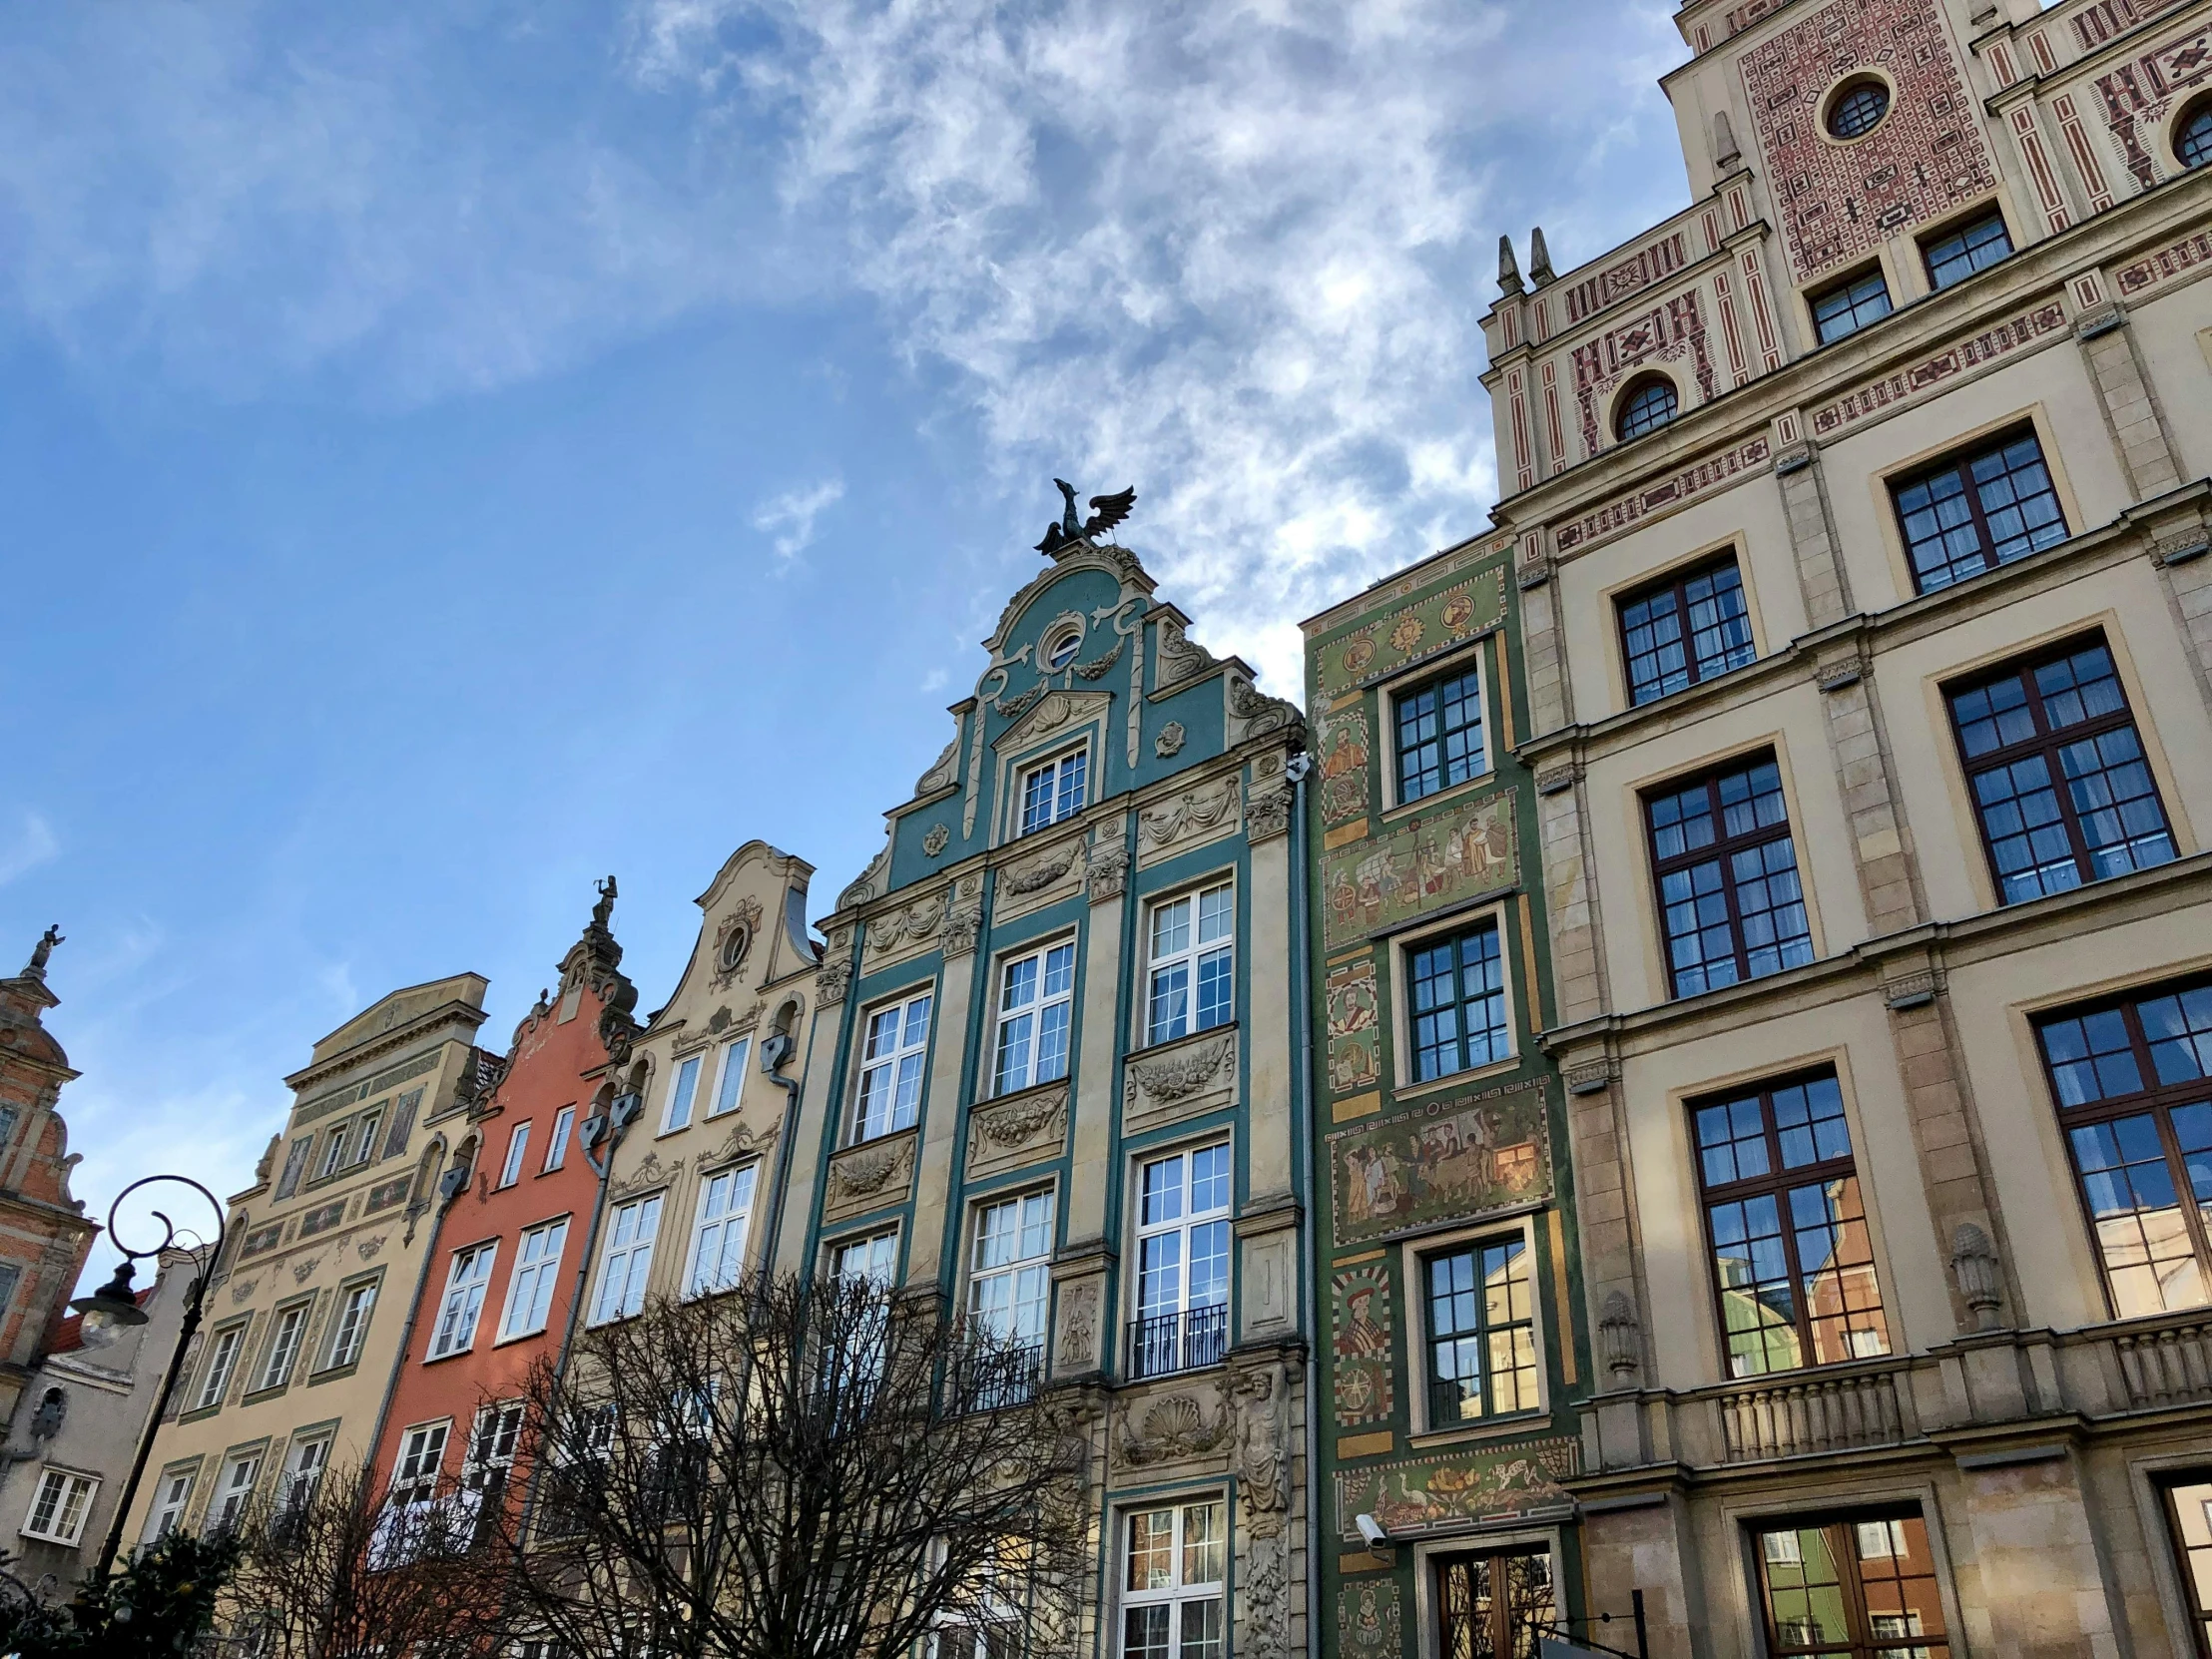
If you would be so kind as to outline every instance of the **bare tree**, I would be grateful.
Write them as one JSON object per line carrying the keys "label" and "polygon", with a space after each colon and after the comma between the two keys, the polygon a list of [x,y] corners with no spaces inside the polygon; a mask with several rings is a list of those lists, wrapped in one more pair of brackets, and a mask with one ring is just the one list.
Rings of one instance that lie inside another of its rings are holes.
{"label": "bare tree", "polygon": [[237,1526],[242,1553],[219,1620],[231,1651],[252,1659],[386,1659],[395,1654],[424,1659],[478,1659],[496,1649],[511,1571],[496,1520],[478,1525],[487,1498],[481,1487],[450,1481],[420,1494],[386,1492],[367,1468],[331,1470],[316,1481],[291,1483],[258,1502]]}
{"label": "bare tree", "polygon": [[774,1280],[714,1298],[650,1304],[638,1317],[585,1332],[563,1381],[541,1366],[527,1389],[529,1436],[541,1468],[528,1536],[515,1535],[514,1634],[561,1651],[622,1659],[824,1659],[933,1652],[943,1659],[980,1659],[1057,1651],[1071,1625],[1088,1532],[1079,1472],[1056,1410],[1036,1396],[1036,1354],[863,1280]]}

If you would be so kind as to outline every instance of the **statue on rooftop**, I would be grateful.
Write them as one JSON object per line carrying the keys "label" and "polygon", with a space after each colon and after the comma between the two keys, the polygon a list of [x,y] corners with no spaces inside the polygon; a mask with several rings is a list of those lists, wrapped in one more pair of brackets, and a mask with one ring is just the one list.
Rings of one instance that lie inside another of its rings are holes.
{"label": "statue on rooftop", "polygon": [[1061,521],[1049,525],[1036,551],[1055,557],[1070,541],[1086,541],[1103,532],[1110,531],[1129,516],[1136,494],[1133,486],[1112,494],[1092,496],[1088,504],[1095,510],[1087,519],[1079,519],[1076,488],[1065,481],[1055,477],[1054,482],[1064,497],[1065,507]]}

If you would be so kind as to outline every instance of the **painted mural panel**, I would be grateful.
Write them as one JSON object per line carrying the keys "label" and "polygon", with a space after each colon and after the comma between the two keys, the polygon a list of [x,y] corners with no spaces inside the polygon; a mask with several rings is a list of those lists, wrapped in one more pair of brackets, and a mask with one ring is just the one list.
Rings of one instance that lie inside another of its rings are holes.
{"label": "painted mural panel", "polygon": [[1342,964],[1329,970],[1326,981],[1327,1015],[1327,1067],[1330,1090],[1337,1095],[1355,1094],[1379,1087],[1382,1071],[1377,965],[1373,958]]}
{"label": "painted mural panel", "polygon": [[1464,899],[1513,885],[1518,875],[1514,791],[1509,790],[1403,825],[1387,835],[1366,837],[1326,854],[1323,866],[1324,948],[1334,950],[1384,927],[1416,919]]}
{"label": "painted mural panel", "polygon": [[1336,1272],[1332,1281],[1332,1350],[1334,1358],[1336,1423],[1341,1429],[1388,1419],[1393,1412],[1391,1293],[1387,1266],[1378,1263]]}
{"label": "painted mural panel", "polygon": [[1324,823],[1331,828],[1366,818],[1370,805],[1368,769],[1372,753],[1372,731],[1367,708],[1358,706],[1323,716],[1318,724],[1321,781],[1320,800]]}
{"label": "painted mural panel", "polygon": [[1473,638],[1501,623],[1505,614],[1504,570],[1501,565],[1479,573],[1379,619],[1320,651],[1316,674],[1322,703]]}
{"label": "painted mural panel", "polygon": [[1555,1436],[1432,1461],[1399,1462],[1337,1472],[1337,1525],[1347,1542],[1359,1538],[1356,1516],[1372,1514],[1392,1539],[1458,1529],[1472,1522],[1494,1523],[1558,1510],[1573,1501],[1559,1481],[1579,1474],[1579,1441],[1572,1436]]}
{"label": "painted mural panel", "polygon": [[1517,1209],[1553,1197],[1554,1181],[1544,1084],[1539,1078],[1483,1093],[1438,1100],[1329,1136],[1335,1239],[1340,1246],[1382,1238],[1415,1227]]}
{"label": "painted mural panel", "polygon": [[1340,1589],[1339,1606],[1340,1653],[1353,1655],[1397,1656],[1401,1650],[1402,1620],[1399,1585],[1392,1579],[1376,1579],[1346,1584]]}

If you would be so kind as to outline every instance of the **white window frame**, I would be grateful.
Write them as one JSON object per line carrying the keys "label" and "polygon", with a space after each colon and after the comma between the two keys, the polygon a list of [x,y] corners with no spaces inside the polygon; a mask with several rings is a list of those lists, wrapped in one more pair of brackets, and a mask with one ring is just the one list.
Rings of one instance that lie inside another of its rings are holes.
{"label": "white window frame", "polygon": [[[1091,802],[1090,749],[1087,742],[1041,761],[1022,765],[1015,772],[1015,787],[1010,808],[1013,820],[1011,839],[1042,832],[1079,816]],[[1052,799],[1048,812],[1037,822],[1031,824],[1028,806],[1031,784],[1045,778]],[[1069,775],[1080,773],[1073,802],[1066,801]]]}
{"label": "white window frame", "polygon": [[217,1331],[212,1335],[209,1361],[196,1393],[195,1411],[219,1407],[229,1387],[248,1329],[247,1322],[241,1321]]}
{"label": "white window frame", "polygon": [[[235,1526],[251,1503],[266,1456],[266,1447],[259,1447],[250,1451],[235,1453],[225,1459],[218,1487],[211,1499],[208,1531],[215,1533],[225,1532]],[[239,1475],[245,1470],[243,1481]]]}
{"label": "white window frame", "polygon": [[[1551,1410],[1547,1325],[1536,1215],[1531,1214],[1405,1240],[1398,1248],[1400,1283],[1408,1288],[1409,1309],[1401,1324],[1411,1398],[1409,1418],[1415,1435],[1459,1433],[1478,1438],[1498,1431],[1498,1426],[1540,1417]],[[1531,1313],[1530,1330],[1536,1364],[1536,1404],[1513,1411],[1445,1422],[1432,1421],[1428,1366],[1432,1316],[1423,1264],[1427,1259],[1508,1241],[1519,1242],[1527,1269]]]}
{"label": "white window frame", "polygon": [[[835,1278],[866,1277],[886,1286],[896,1282],[899,1230],[894,1227],[854,1237],[832,1241],[828,1248],[829,1273]],[[866,1253],[858,1262],[857,1272],[854,1267],[855,1256],[862,1252]]]}
{"label": "white window frame", "polygon": [[454,1250],[450,1262],[446,1287],[440,1301],[438,1317],[426,1355],[426,1361],[434,1361],[470,1351],[490,1282],[497,1265],[498,1241],[494,1240]]}
{"label": "white window frame", "polygon": [[147,1526],[142,1541],[153,1542],[183,1527],[196,1486],[200,1464],[196,1461],[186,1466],[166,1468],[161,1474],[156,1497],[150,1508]]}
{"label": "white window frame", "polygon": [[[1237,1018],[1236,962],[1238,893],[1234,875],[1227,875],[1151,899],[1146,909],[1144,942],[1146,954],[1145,993],[1139,1009],[1144,1046],[1153,1046],[1233,1025]],[[1226,955],[1230,995],[1225,1015],[1206,1025],[1199,1024],[1199,976],[1208,959]],[[1172,1022],[1159,1020],[1155,1012],[1160,979],[1178,968],[1185,970],[1183,1030],[1170,1030]],[[1179,905],[1189,905],[1187,931],[1182,945],[1161,950],[1158,932],[1165,914]],[[1219,894],[1226,899],[1226,932],[1205,937],[1207,900]]]}
{"label": "white window frame", "polygon": [[520,1234],[495,1341],[501,1343],[542,1333],[548,1327],[551,1305],[563,1263],[570,1218],[565,1216],[529,1227]]}
{"label": "white window frame", "polygon": [[254,1391],[259,1392],[282,1387],[287,1383],[301,1348],[311,1301],[294,1303],[276,1310],[262,1371]]}
{"label": "white window frame", "polygon": [[357,1363],[365,1346],[367,1329],[377,1298],[380,1281],[371,1279],[340,1289],[332,1330],[331,1345],[325,1370],[337,1370]]}
{"label": "white window frame", "polygon": [[[1223,1137],[1137,1158],[1132,1195],[1135,1268],[1129,1279],[1134,1321],[1142,1322],[1174,1315],[1182,1321],[1177,1328],[1178,1359],[1189,1351],[1188,1315],[1219,1307],[1225,1322],[1234,1297],[1235,1254],[1234,1225],[1236,1171],[1233,1141]],[[1221,1227],[1226,1244],[1219,1301],[1193,1302],[1191,1281],[1192,1235],[1199,1229]],[[1152,1169],[1171,1163],[1180,1163],[1178,1209],[1176,1216],[1149,1223],[1145,1220],[1146,1177]],[[1147,1299],[1147,1248],[1152,1241],[1172,1237],[1178,1240],[1173,1268],[1176,1288],[1172,1301],[1154,1304]],[[1223,1202],[1199,1211],[1190,1207],[1194,1161],[1217,1152],[1225,1161]],[[1148,1378],[1187,1368],[1180,1363],[1168,1370],[1144,1372]],[[1224,1330],[1222,1347],[1226,1357],[1228,1334]]]}
{"label": "white window frame", "polygon": [[723,1043],[714,1099],[707,1115],[709,1119],[718,1118],[741,1109],[743,1090],[752,1047],[752,1037],[747,1033]]}
{"label": "white window frame", "polygon": [[283,1505],[294,1512],[305,1506],[312,1498],[327,1467],[334,1440],[334,1433],[323,1432],[304,1436],[294,1441],[286,1457],[281,1488]]}
{"label": "white window frame", "polygon": [[540,1173],[551,1174],[565,1167],[566,1150],[577,1108],[572,1104],[561,1107],[554,1116],[549,1141]]}
{"label": "white window frame", "polygon": [[[49,1464],[43,1469],[20,1531],[24,1536],[72,1547],[80,1541],[86,1520],[101,1483],[100,1477]],[[48,1509],[44,1522],[39,1521],[42,1504]]]}
{"label": "white window frame", "polygon": [[742,1278],[760,1170],[758,1160],[710,1172],[701,1182],[687,1257],[684,1287],[687,1299],[732,1290]]}
{"label": "white window frame", "polygon": [[372,1160],[376,1137],[382,1126],[383,1111],[379,1108],[363,1115],[352,1124],[355,1143],[353,1153],[343,1162],[346,1169],[361,1167]]}
{"label": "white window frame", "polygon": [[532,1125],[530,1120],[525,1120],[512,1127],[497,1188],[503,1189],[513,1186],[519,1182],[527,1152],[529,1138]]}
{"label": "white window frame", "polygon": [[698,1085],[705,1066],[706,1052],[701,1050],[676,1061],[667,1094],[659,1133],[663,1135],[675,1133],[689,1127],[696,1107]]}
{"label": "white window frame", "polygon": [[[657,1235],[667,1195],[663,1190],[617,1204],[611,1214],[589,1323],[595,1326],[634,1316],[643,1308]],[[630,1232],[624,1233],[625,1217],[630,1218]]]}
{"label": "white window frame", "polygon": [[336,1126],[328,1131],[320,1166],[315,1177],[317,1182],[330,1179],[343,1167],[343,1154],[352,1124],[348,1122]]}
{"label": "white window frame", "polygon": [[[998,1000],[991,1053],[992,1095],[1004,1095],[1068,1077],[1073,1047],[1073,992],[1076,974],[1075,939],[1071,936],[1049,940],[1002,957],[996,982]],[[1048,1019],[1056,1009],[1061,1012],[1059,1068],[1048,1076],[1040,1074],[1039,1041]],[[1014,1026],[1027,1021],[1026,1055],[1017,1075],[1004,1069],[1006,1046]],[[1009,1003],[1015,969],[1035,963],[1035,976],[1028,999],[1016,1006]],[[1051,959],[1064,952],[1066,957],[1064,982],[1058,991],[1049,990]]]}
{"label": "white window frame", "polygon": [[[1390,1000],[1395,1011],[1393,1078],[1397,1093],[1446,1089],[1488,1072],[1507,1070],[1520,1062],[1520,1018],[1516,980],[1519,964],[1505,903],[1494,903],[1457,912],[1443,920],[1394,936],[1388,969]],[[1474,931],[1486,925],[1495,929],[1499,946],[1507,1044],[1506,1055],[1461,1071],[1449,1072],[1425,1080],[1418,1078],[1414,1034],[1412,955],[1447,938]]]}
{"label": "white window frame", "polygon": [[[972,1206],[967,1316],[1002,1342],[1035,1347],[1041,1359],[1050,1304],[1050,1262],[1055,1246],[1057,1217],[1055,1189],[1048,1187],[977,1200]],[[991,1219],[1011,1211],[1010,1253],[992,1260],[985,1252],[993,1242],[985,1227]],[[993,1287],[1006,1285],[1002,1313]]]}
{"label": "white window frame", "polygon": [[490,1483],[490,1476],[497,1472],[503,1480],[516,1461],[527,1412],[525,1402],[516,1398],[480,1405],[472,1425],[461,1470],[462,1487],[482,1492]]}
{"label": "white window frame", "polygon": [[[1121,1511],[1118,1527],[1121,1558],[1119,1628],[1114,1650],[1117,1655],[1129,1652],[1130,1612],[1165,1606],[1168,1625],[1167,1659],[1181,1659],[1185,1652],[1183,1606],[1212,1602],[1217,1609],[1213,1651],[1226,1654],[1230,1643],[1227,1570],[1231,1539],[1227,1499],[1220,1494],[1180,1496],[1169,1502],[1133,1505]],[[1136,1524],[1139,1518],[1170,1515],[1169,1542],[1170,1583],[1142,1589],[1134,1587]],[[1213,1546],[1220,1553],[1221,1571],[1218,1577],[1197,1580],[1187,1576],[1191,1513],[1211,1509],[1217,1534],[1197,1547]]]}
{"label": "white window frame", "polygon": [[412,1507],[431,1501],[435,1496],[451,1429],[451,1417],[409,1425],[402,1431],[399,1456],[395,1460],[387,1501],[391,1506]]}
{"label": "white window frame", "polygon": [[[935,988],[933,982],[867,1008],[860,1022],[859,1080],[852,1108],[848,1144],[857,1144],[910,1128],[918,1121],[926,1077],[931,1031],[935,1010]],[[875,1052],[878,1024],[887,1015],[896,1022],[888,1049]],[[879,1128],[870,1129],[871,1108],[879,1099],[883,1104]],[[921,1004],[919,1039],[913,1037],[916,1004]],[[910,1075],[912,1086],[911,1097],[901,1102]]]}

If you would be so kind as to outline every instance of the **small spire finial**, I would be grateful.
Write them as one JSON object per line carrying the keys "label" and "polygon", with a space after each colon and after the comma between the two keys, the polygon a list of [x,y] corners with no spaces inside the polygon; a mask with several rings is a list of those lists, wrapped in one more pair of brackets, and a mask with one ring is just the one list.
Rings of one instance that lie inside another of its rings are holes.
{"label": "small spire finial", "polygon": [[57,923],[49,926],[36,944],[24,972],[24,976],[43,980],[52,951],[59,944],[65,941],[65,936],[60,931]]}
{"label": "small spire finial", "polygon": [[1716,111],[1714,118],[1714,160],[1716,168],[1723,173],[1732,172],[1741,160],[1741,151],[1733,132],[1731,119],[1726,109]]}
{"label": "small spire finial", "polygon": [[1555,278],[1543,233],[1540,227],[1532,229],[1530,275],[1534,283],[1540,287]]}
{"label": "small spire finial", "polygon": [[1517,295],[1524,289],[1513,248],[1509,236],[1501,235],[1499,239],[1498,285],[1502,293],[1509,295]]}

